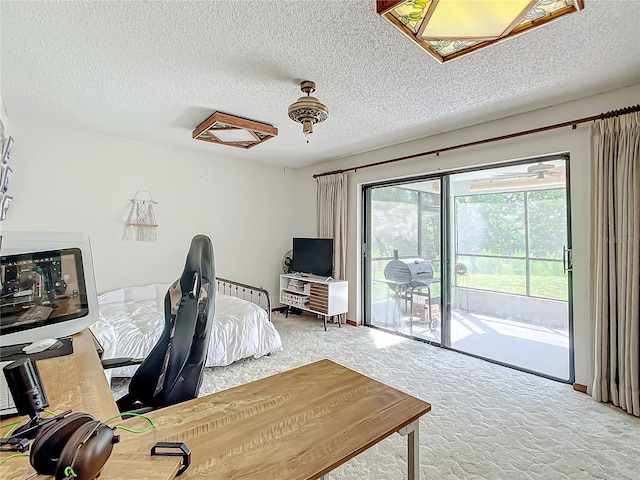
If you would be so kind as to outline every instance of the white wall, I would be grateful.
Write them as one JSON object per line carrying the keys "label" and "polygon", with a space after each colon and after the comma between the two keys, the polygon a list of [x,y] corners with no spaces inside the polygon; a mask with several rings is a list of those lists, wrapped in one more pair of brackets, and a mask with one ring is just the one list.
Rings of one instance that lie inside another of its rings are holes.
{"label": "white wall", "polygon": [[[171,282],[180,276],[192,236],[199,233],[208,235],[214,244],[217,275],[266,287],[276,299],[281,256],[291,245],[288,218],[290,183],[294,175],[283,169],[241,160],[223,158],[225,146],[212,145],[210,155],[201,153],[58,128],[12,116],[12,134],[16,140],[12,156],[13,175],[9,191],[14,199],[3,226],[5,230],[79,231],[88,233],[91,239],[98,291],[153,282]],[[155,211],[158,224],[157,242],[124,241],[123,237],[125,221],[131,206],[130,200],[137,190],[149,190],[156,202]]]}
{"label": "white wall", "polygon": [[[362,306],[360,277],[361,205],[361,185],[377,181],[421,174],[452,170],[473,165],[479,165],[569,151],[571,156],[570,167],[571,208],[574,257],[574,333],[576,382],[589,386],[592,373],[593,328],[589,311],[589,251],[590,247],[589,210],[589,170],[590,148],[589,124],[581,124],[574,130],[569,127],[445,153],[356,171],[349,173],[347,279],[349,283],[349,307],[348,318],[362,320]],[[295,215],[304,221],[297,226],[308,235],[315,234],[315,217],[305,217],[304,213],[315,210],[315,181],[311,174],[342,168],[346,168],[507,134],[590,116],[636,104],[640,96],[640,84],[623,89],[505,119],[365,153],[297,171],[296,196],[299,201]]]}

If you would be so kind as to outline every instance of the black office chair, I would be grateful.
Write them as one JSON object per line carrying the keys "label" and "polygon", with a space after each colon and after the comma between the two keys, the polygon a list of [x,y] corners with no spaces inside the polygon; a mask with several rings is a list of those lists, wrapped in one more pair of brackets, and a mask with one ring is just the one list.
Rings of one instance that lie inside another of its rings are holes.
{"label": "black office chair", "polygon": [[204,235],[197,235],[192,240],[182,275],[169,289],[165,297],[165,325],[163,333],[153,349],[144,360],[122,359],[110,359],[103,361],[103,368],[113,368],[122,366],[140,364],[129,385],[129,393],[117,401],[120,411],[146,411],[170,405],[196,398],[202,381],[203,371],[208,349],[210,333],[215,310],[215,271],[213,247],[210,239]]}

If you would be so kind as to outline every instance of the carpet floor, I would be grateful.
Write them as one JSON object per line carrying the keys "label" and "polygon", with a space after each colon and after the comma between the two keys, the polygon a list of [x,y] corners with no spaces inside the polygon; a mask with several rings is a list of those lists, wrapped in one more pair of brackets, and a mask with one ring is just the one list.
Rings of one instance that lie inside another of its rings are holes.
{"label": "carpet floor", "polygon": [[[493,364],[468,356],[364,327],[330,325],[327,332],[323,331],[322,322],[310,316],[289,316],[274,314],[273,321],[282,338],[284,350],[259,359],[244,359],[229,366],[206,369],[200,395],[210,394],[325,358],[329,359],[431,403],[432,411],[420,419],[420,454],[421,478],[433,480],[456,479],[539,479],[550,480],[573,479],[598,479],[617,480],[637,478],[640,473],[640,420],[610,405],[596,402],[588,395],[574,391],[571,386]],[[326,478],[334,480],[387,480],[407,478],[407,456],[406,437],[395,434],[330,473]],[[117,380],[114,384],[114,392],[123,394],[127,381]]]}

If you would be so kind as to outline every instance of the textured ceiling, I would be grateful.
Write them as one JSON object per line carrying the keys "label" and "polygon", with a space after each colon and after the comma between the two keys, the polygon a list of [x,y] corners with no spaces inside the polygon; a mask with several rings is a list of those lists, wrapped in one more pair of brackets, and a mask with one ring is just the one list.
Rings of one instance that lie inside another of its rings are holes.
{"label": "textured ceiling", "polygon": [[[585,9],[533,31],[442,65],[435,61],[375,13],[375,0],[238,0],[151,2],[80,1],[70,2],[1,1],[2,94],[9,117],[14,115],[79,130],[88,130],[119,137],[198,150],[210,154],[291,167],[300,167],[535,109],[640,82],[639,1],[609,0],[585,0]],[[191,131],[215,110],[274,124],[279,130],[279,136],[249,151],[191,140]],[[330,108],[329,120],[317,126],[306,145],[301,126],[287,118],[287,107],[300,96],[299,82],[305,78],[317,82],[316,96]]]}

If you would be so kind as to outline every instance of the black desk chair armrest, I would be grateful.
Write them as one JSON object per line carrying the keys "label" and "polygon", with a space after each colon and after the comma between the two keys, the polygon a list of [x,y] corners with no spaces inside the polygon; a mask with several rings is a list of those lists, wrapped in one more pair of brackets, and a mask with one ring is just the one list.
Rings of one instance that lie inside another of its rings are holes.
{"label": "black desk chair armrest", "polygon": [[120,358],[116,358],[104,359],[101,361],[103,369],[107,370],[108,369],[131,366],[140,365],[144,360],[144,358],[122,357]]}

